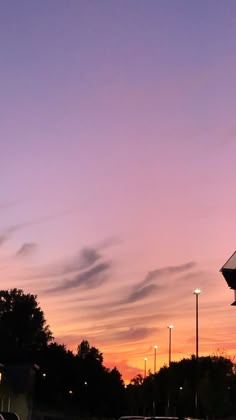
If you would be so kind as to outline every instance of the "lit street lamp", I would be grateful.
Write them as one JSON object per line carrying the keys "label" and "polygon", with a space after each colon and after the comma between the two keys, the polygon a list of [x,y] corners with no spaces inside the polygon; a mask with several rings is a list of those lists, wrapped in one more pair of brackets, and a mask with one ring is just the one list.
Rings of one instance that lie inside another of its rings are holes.
{"label": "lit street lamp", "polygon": [[[169,368],[171,364],[171,334],[172,330],[174,327],[173,325],[169,325],[168,327],[169,331]],[[168,414],[170,414],[170,391],[169,386],[170,388],[169,380],[170,382],[169,373],[168,371],[168,395],[167,406]]]}
{"label": "lit street lamp", "polygon": [[157,351],[158,346],[156,344],[154,347],[154,375],[156,372],[156,365]]}
{"label": "lit street lamp", "polygon": [[198,335],[198,297],[201,292],[201,290],[200,289],[196,289],[195,288],[194,293],[196,297],[196,360],[198,360],[198,340],[199,342]]}
{"label": "lit street lamp", "polygon": [[169,331],[169,367],[171,363],[171,343],[172,345],[171,340],[171,332],[174,327],[173,325],[169,325],[168,327]]}
{"label": "lit street lamp", "polygon": [[196,415],[197,417],[198,407],[198,343],[199,339],[198,334],[198,297],[201,292],[201,290],[200,289],[196,289],[195,288],[194,293],[196,297],[196,384],[195,403]]}
{"label": "lit street lamp", "polygon": [[144,379],[146,376],[146,368],[147,360],[148,360],[146,356],[144,359]]}

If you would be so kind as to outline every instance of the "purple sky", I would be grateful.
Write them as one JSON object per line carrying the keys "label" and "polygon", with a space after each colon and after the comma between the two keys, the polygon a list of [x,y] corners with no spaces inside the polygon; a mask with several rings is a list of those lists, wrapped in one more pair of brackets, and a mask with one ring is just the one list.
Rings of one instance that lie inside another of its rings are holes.
{"label": "purple sky", "polygon": [[235,121],[236,99],[236,2],[232,1],[106,0],[5,1],[1,2],[0,25],[1,75],[0,90],[1,139],[0,144],[0,259],[2,288],[18,287],[27,292],[36,293],[57,341],[74,350],[83,338],[104,353],[106,364],[117,365],[126,379],[143,369],[143,357],[153,357],[153,345],[158,344],[158,367],[167,362],[167,325],[173,322],[173,358],[177,360],[194,352],[194,288],[199,287],[204,291],[200,297],[200,353],[209,354],[220,349],[233,356],[236,349],[234,336],[235,308],[229,306],[234,297],[218,270],[235,249],[235,220],[236,208],[235,181],[236,125]]}

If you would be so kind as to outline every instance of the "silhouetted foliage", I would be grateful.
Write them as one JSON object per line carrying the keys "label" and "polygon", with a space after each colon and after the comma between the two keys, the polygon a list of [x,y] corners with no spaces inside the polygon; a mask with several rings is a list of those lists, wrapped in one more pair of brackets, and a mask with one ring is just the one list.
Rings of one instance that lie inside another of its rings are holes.
{"label": "silhouetted foliage", "polygon": [[141,374],[137,374],[132,380],[131,378],[131,384],[138,386],[142,384],[144,379]]}
{"label": "silhouetted foliage", "polygon": [[94,347],[90,347],[88,342],[82,341],[78,348],[79,350],[76,356],[64,346],[53,343],[42,351],[38,353],[37,360],[41,370],[38,373],[36,393],[37,403],[40,406],[54,406],[64,408],[69,406],[73,410],[82,415],[88,415],[113,416],[122,414],[122,409],[124,398],[124,385],[119,371],[115,368],[111,370],[104,367],[102,363],[102,354]]}
{"label": "silhouetted foliage", "polygon": [[[184,359],[178,362],[172,362],[170,367],[163,366],[156,375],[150,375],[143,379],[139,375],[133,379],[127,389],[127,397],[128,411],[130,414],[151,415],[162,415],[167,414],[172,415],[196,417],[223,417],[235,414],[236,408],[236,403],[233,396],[236,389],[236,380],[233,362],[228,358],[221,356],[214,356],[200,357],[197,361],[193,355],[190,359]],[[195,405],[196,390],[198,397],[198,406]]]}
{"label": "silhouetted foliage", "polygon": [[88,341],[84,340],[79,344],[77,354],[80,359],[89,361],[89,360],[96,363],[101,364],[103,363],[103,356],[101,352],[96,348],[94,347],[90,347],[90,345]]}
{"label": "silhouetted foliage", "polygon": [[[131,380],[130,384],[125,388],[121,375],[117,368],[107,369],[103,364],[103,355],[96,347],[90,346],[89,342],[84,340],[79,344],[76,355],[64,346],[52,341],[52,334],[47,324],[42,311],[37,302],[37,296],[29,294],[24,294],[22,290],[13,289],[9,291],[0,291],[0,332],[1,336],[0,357],[0,363],[36,363],[40,368],[37,372],[35,392],[35,405],[39,407],[62,409],[66,412],[70,412],[79,416],[118,417],[123,414],[152,416],[157,415],[177,415],[181,417],[203,417],[214,418],[236,415],[236,402],[235,398],[236,384],[235,366],[229,358],[219,355],[200,357],[197,361],[195,357],[171,363],[170,367],[164,366],[155,374],[150,374],[144,378],[140,374]],[[198,405],[196,413],[195,402],[196,390],[198,397]]]}
{"label": "silhouetted foliage", "polygon": [[37,296],[29,294],[24,294],[22,290],[16,289],[9,290],[0,290],[0,334],[1,338],[0,355],[1,362],[15,362],[29,361],[34,353],[46,347],[52,338],[52,334],[47,324],[42,311],[37,302]]}

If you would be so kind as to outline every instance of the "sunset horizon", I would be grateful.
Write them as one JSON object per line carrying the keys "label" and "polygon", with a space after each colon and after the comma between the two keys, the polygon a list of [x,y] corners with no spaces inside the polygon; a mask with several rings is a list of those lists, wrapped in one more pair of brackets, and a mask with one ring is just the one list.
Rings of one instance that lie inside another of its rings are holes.
{"label": "sunset horizon", "polygon": [[127,1],[93,0],[38,2],[14,0],[2,3],[0,18],[1,68],[0,216],[0,248],[1,290],[16,288],[36,295],[56,342],[75,352],[80,342],[86,340],[103,353],[105,367],[117,367],[126,383],[138,374],[144,374],[144,357],[147,371],[154,371],[154,345],[158,346],[156,353],[156,369],[168,364],[169,357],[168,326],[172,324],[172,361],[178,361],[196,354],[196,319],[194,290],[199,288],[199,356],[226,353],[233,361],[236,353],[234,329],[235,314],[233,291],[228,288],[220,269],[235,250],[235,219],[236,199],[234,194],[236,141],[235,111],[236,107],[235,1],[204,0],[171,2],[167,0],[131,0]]}

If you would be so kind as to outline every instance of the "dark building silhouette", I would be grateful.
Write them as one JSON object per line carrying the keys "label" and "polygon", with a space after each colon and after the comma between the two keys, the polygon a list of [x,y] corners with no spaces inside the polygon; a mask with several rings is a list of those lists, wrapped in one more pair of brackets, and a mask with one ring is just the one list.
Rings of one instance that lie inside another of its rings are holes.
{"label": "dark building silhouette", "polygon": [[[28,420],[32,418],[33,404],[34,391],[35,385],[35,374],[38,367],[37,365],[0,365],[0,412],[13,412],[19,415],[20,420]],[[4,414],[4,418],[10,418],[8,414],[8,417]]]}
{"label": "dark building silhouette", "polygon": [[226,262],[220,270],[226,281],[230,289],[234,290],[234,300],[232,304],[232,305],[236,306],[236,250]]}

